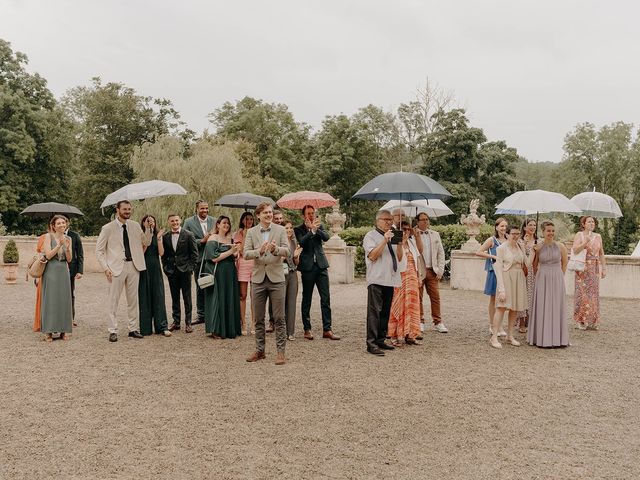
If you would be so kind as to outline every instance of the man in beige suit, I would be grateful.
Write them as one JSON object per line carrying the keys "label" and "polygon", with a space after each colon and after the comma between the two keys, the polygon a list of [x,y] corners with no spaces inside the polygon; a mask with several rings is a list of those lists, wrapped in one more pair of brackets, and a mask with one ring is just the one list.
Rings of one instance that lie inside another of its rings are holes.
{"label": "man in beige suit", "polygon": [[151,244],[151,238],[149,234],[144,234],[139,224],[130,219],[132,208],[130,201],[125,200],[117,202],[116,211],[116,219],[102,227],[96,246],[96,255],[109,283],[109,342],[117,342],[117,310],[120,297],[123,287],[126,294],[128,309],[128,336],[137,339],[143,338],[138,329],[139,322],[138,297],[139,271],[146,270],[143,247]]}
{"label": "man in beige suit", "polygon": [[285,323],[285,279],[282,259],[287,256],[289,249],[285,228],[272,222],[273,218],[273,210],[271,204],[264,201],[255,208],[255,216],[259,219],[259,224],[248,230],[246,234],[243,254],[245,259],[254,261],[251,291],[255,322],[256,351],[246,361],[253,362],[265,358],[265,306],[268,297],[272,307],[275,326],[277,354],[275,365],[281,365],[285,363],[286,328]]}
{"label": "man in beige suit", "polygon": [[431,309],[431,314],[435,330],[441,333],[446,333],[449,331],[442,321],[441,314],[439,288],[439,281],[443,276],[445,264],[445,255],[441,239],[439,233],[430,229],[430,222],[427,213],[420,213],[416,216],[418,233],[420,233],[423,245],[423,254],[419,258],[419,277],[424,279],[420,282],[421,331],[423,331],[425,322],[424,318],[423,295],[425,289],[430,299]]}

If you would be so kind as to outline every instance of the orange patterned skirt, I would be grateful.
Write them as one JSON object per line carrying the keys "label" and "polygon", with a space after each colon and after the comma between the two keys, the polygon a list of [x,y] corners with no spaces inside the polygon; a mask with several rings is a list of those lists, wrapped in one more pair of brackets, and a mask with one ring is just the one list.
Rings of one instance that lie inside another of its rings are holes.
{"label": "orange patterned skirt", "polygon": [[407,268],[405,272],[401,273],[402,286],[394,288],[394,292],[388,326],[388,335],[393,338],[414,338],[420,334],[420,307],[419,284],[418,276],[413,257],[411,253],[407,251]]}

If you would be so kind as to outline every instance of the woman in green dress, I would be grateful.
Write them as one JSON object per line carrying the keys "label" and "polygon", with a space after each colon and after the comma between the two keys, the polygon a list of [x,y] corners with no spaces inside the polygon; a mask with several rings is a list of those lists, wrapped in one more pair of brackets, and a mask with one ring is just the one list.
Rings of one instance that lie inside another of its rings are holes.
{"label": "woman in green dress", "polygon": [[44,251],[48,261],[42,277],[41,298],[41,330],[45,335],[45,341],[49,342],[53,340],[52,334],[60,331],[60,339],[68,340],[72,331],[72,324],[73,320],[70,275],[68,265],[72,258],[72,248],[70,238],[64,235],[67,225],[67,218],[61,215],[54,215],[49,222],[50,232],[46,234],[44,242]]}
{"label": "woman in green dress", "polygon": [[172,335],[168,328],[165,301],[165,293],[163,277],[161,268],[160,257],[164,252],[161,240],[164,230],[158,231],[156,219],[151,215],[145,215],[140,223],[143,231],[151,233],[152,243],[147,247],[143,247],[146,266],[146,270],[140,272],[139,285],[139,311],[140,333],[148,336],[154,332],[168,337]]}
{"label": "woman in green dress", "polygon": [[230,219],[224,215],[217,218],[213,233],[209,238],[204,250],[202,269],[202,274],[214,274],[215,278],[214,285],[205,289],[205,332],[215,338],[234,338],[241,335],[239,285],[238,287],[235,261],[239,251],[239,244],[234,244],[232,240]]}

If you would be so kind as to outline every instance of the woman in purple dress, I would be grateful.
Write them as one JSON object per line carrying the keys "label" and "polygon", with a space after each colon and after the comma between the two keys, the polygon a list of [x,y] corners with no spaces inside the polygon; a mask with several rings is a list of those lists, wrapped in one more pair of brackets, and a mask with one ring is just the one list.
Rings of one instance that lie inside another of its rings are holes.
{"label": "woman in purple dress", "polygon": [[535,254],[533,265],[536,276],[527,339],[529,344],[541,347],[560,347],[569,345],[569,335],[566,315],[564,274],[567,264],[567,251],[565,246],[554,239],[555,233],[555,225],[551,222],[547,221],[542,223],[542,229],[544,240],[534,247]]}

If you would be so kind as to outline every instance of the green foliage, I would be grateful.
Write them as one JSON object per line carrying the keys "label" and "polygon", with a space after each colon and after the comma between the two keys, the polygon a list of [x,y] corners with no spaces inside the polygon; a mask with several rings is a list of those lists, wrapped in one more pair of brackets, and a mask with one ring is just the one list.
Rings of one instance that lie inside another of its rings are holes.
{"label": "green foliage", "polygon": [[3,222],[2,221],[2,216],[0,213],[0,236],[3,236],[7,234],[7,229]]}
{"label": "green foliage", "polygon": [[19,253],[16,244],[14,240],[9,240],[5,246],[3,254],[3,264],[17,264],[19,261]]}
{"label": "green foliage", "polygon": [[516,177],[524,186],[524,190],[531,190],[540,189],[550,191],[557,191],[559,171],[559,164],[551,162],[542,162],[530,163],[521,156],[518,161],[514,166]]}
{"label": "green foliage", "polygon": [[239,210],[221,209],[213,205],[216,199],[228,193],[237,193],[247,190],[247,185],[242,176],[242,163],[236,151],[236,142],[218,143],[212,138],[202,138],[192,143],[187,151],[181,138],[175,135],[165,135],[158,138],[156,142],[145,144],[135,149],[131,164],[135,173],[135,181],[139,182],[152,179],[157,179],[179,183],[188,191],[187,195],[161,197],[144,201],[143,208],[138,207],[136,216],[140,218],[146,213],[153,213],[160,226],[165,225],[169,212],[179,214],[184,218],[194,214],[196,200],[203,199],[209,202],[211,211],[215,208],[217,213],[223,213],[231,217],[233,226],[239,218]]}
{"label": "green foliage", "polygon": [[86,215],[78,221],[79,228],[85,233],[95,234],[105,221],[100,211],[99,205],[108,194],[130,183],[135,175],[129,163],[135,148],[147,143],[153,143],[158,136],[168,133],[179,126],[178,115],[168,100],[140,96],[134,90],[119,83],[111,83],[103,84],[99,78],[94,78],[90,87],[77,87],[68,91],[64,99],[64,106],[69,115],[74,119],[76,127],[76,155],[74,161],[73,201]]}
{"label": "green foliage", "polygon": [[[446,259],[450,259],[451,251],[458,249],[467,241],[466,227],[462,225],[451,224],[447,225],[432,225],[432,229],[436,231],[440,234]],[[345,229],[339,236],[349,245],[356,246],[355,267],[355,272],[356,276],[364,276],[366,273],[366,268],[364,254],[364,249],[362,245],[364,237],[373,227],[354,227]],[[493,228],[486,224],[481,227],[480,234],[475,238],[481,243],[493,234]]]}
{"label": "green foliage", "polygon": [[0,39],[0,209],[4,214],[4,220],[11,231],[33,232],[42,223],[18,214],[29,204],[47,201],[66,202],[70,176],[70,165],[68,160],[71,155],[73,142],[70,121],[58,107],[52,93],[48,90],[45,79],[38,75],[27,72],[26,67],[28,61],[27,56],[19,52],[13,52],[9,43]]}
{"label": "green foliage", "polygon": [[564,151],[564,159],[560,167],[560,185],[563,193],[570,197],[581,192],[595,190],[612,196],[618,203],[624,216],[618,220],[604,220],[601,230],[606,253],[619,254],[629,254],[629,246],[638,227],[638,210],[640,206],[640,135],[633,139],[633,125],[622,122],[616,122],[598,129],[591,123],[578,124],[565,138]]}

